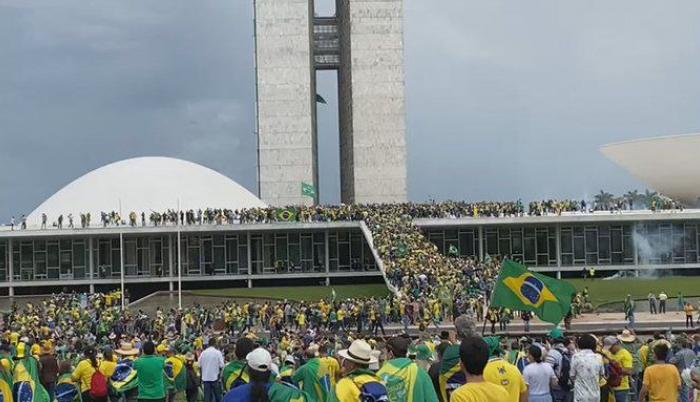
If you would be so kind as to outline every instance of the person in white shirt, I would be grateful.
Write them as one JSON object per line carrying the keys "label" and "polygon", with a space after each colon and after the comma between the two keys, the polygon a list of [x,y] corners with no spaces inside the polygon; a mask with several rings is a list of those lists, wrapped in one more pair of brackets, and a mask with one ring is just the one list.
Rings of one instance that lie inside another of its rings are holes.
{"label": "person in white shirt", "polygon": [[224,358],[222,353],[216,347],[216,342],[214,338],[211,338],[208,343],[208,347],[202,352],[198,360],[201,372],[201,380],[203,384],[204,394],[204,402],[222,402],[222,391],[220,377],[221,371],[224,366]]}
{"label": "person in white shirt", "polygon": [[524,379],[528,386],[529,396],[529,402],[552,402],[551,388],[557,385],[557,378],[552,368],[552,366],[542,361],[543,349],[539,345],[533,344],[528,350],[528,359],[530,363],[526,366],[523,372]]}
{"label": "person in white shirt", "polygon": [[573,381],[574,387],[574,402],[598,402],[600,399],[600,388],[599,381],[604,375],[604,368],[602,356],[595,352],[597,341],[593,335],[589,334],[585,334],[577,339],[577,344],[580,351],[574,354],[571,361],[570,373],[570,377]]}
{"label": "person in white shirt", "polygon": [[659,314],[665,314],[666,312],[666,302],[668,298],[667,294],[663,291],[659,294]]}

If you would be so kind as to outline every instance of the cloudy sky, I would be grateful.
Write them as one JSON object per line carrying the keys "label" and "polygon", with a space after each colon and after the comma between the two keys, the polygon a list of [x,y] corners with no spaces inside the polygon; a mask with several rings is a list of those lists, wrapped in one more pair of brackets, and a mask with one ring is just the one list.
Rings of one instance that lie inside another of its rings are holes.
{"label": "cloudy sky", "polygon": [[[405,47],[409,151],[409,191],[411,200],[448,199],[473,200],[587,196],[602,188],[616,192],[645,186],[601,156],[598,147],[612,141],[700,131],[700,3],[692,0],[667,2],[649,0],[527,1],[408,0],[405,5]],[[163,155],[193,160],[224,173],[251,190],[255,190],[254,90],[252,0],[118,0],[0,0],[0,220],[28,212],[74,178],[107,163],[134,156]],[[324,201],[337,200],[337,150],[336,99],[332,74],[319,76],[320,92],[330,103],[319,110],[322,155]]]}

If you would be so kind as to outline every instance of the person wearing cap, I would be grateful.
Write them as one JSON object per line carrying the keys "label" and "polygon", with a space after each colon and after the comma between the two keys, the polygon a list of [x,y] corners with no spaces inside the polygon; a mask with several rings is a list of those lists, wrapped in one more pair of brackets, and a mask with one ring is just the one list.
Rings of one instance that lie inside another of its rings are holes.
{"label": "person wearing cap", "polygon": [[314,401],[304,392],[299,390],[294,387],[287,384],[271,381],[273,366],[272,358],[269,352],[263,348],[256,348],[246,356],[246,373],[250,380],[247,384],[244,384],[234,388],[225,395],[222,401],[226,402],[301,402]]}
{"label": "person wearing cap", "polygon": [[504,350],[502,350],[499,337],[488,337],[483,339],[488,346],[489,354],[489,360],[483,371],[483,377],[485,381],[501,386],[506,390],[509,396],[508,402],[526,402],[528,397],[527,386],[523,376],[517,367],[503,359]]}
{"label": "person wearing cap", "polygon": [[647,368],[644,373],[643,380],[643,384],[639,396],[639,401],[645,401],[648,394],[650,402],[675,402],[679,400],[681,385],[681,380],[678,369],[674,365],[666,363],[669,351],[669,347],[664,343],[658,343],[653,347],[653,351],[655,358],[655,363]]}
{"label": "person wearing cap", "polygon": [[342,378],[337,384],[336,388],[331,392],[329,401],[336,402],[360,402],[361,389],[369,384],[381,384],[381,379],[369,370],[369,365],[377,360],[372,354],[371,346],[365,340],[359,339],[353,341],[348,349],[338,350],[338,356],[341,361]]}
{"label": "person wearing cap", "polygon": [[166,367],[172,367],[172,379],[169,378],[169,380],[166,385],[167,391],[167,401],[171,402],[175,401],[178,395],[185,391],[186,387],[186,379],[187,381],[184,358],[176,354],[175,346],[169,346],[166,355],[166,359],[165,361]]}
{"label": "person wearing cap", "polygon": [[146,341],[142,347],[143,354],[132,364],[137,373],[138,389],[138,398],[139,402],[143,401],[152,402],[164,402],[166,397],[166,388],[164,376],[165,364],[165,358],[155,354],[155,344],[151,341]]}
{"label": "person wearing cap", "polygon": [[306,351],[307,362],[299,368],[292,377],[292,381],[296,384],[309,395],[316,400],[321,401],[326,401],[328,396],[332,391],[334,381],[331,368],[326,360],[319,357],[318,349],[318,345],[310,345]]}
{"label": "person wearing cap", "polygon": [[630,377],[633,373],[633,357],[627,350],[623,348],[619,339],[613,336],[608,336],[604,338],[603,345],[603,353],[610,359],[618,362],[622,370],[623,376],[620,385],[611,389],[616,402],[627,402],[630,389]]}
{"label": "person wearing cap", "polygon": [[384,365],[377,373],[377,376],[381,378],[387,385],[389,395],[405,395],[407,400],[417,402],[425,401],[430,402],[437,402],[438,398],[427,372],[422,368],[417,365],[414,361],[407,357],[411,339],[406,336],[397,336],[390,339],[387,343],[387,347],[390,359]]}
{"label": "person wearing cap", "polygon": [[472,335],[462,338],[459,348],[461,369],[465,377],[465,384],[461,386],[453,391],[449,400],[451,402],[506,402],[510,401],[508,393],[502,386],[496,385],[485,380],[483,373],[489,359],[489,346],[481,337]]}
{"label": "person wearing cap", "polygon": [[279,377],[280,381],[294,385],[295,385],[292,378],[294,373],[296,369],[297,362],[293,355],[290,354],[285,357],[284,363],[280,369]]}

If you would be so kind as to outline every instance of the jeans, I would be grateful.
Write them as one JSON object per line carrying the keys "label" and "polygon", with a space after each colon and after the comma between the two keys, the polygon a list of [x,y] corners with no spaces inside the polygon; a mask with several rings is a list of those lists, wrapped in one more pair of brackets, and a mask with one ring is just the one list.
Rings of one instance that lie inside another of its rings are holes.
{"label": "jeans", "polygon": [[663,314],[666,313],[666,302],[667,301],[663,300],[659,302],[659,313]]}
{"label": "jeans", "polygon": [[621,390],[617,391],[614,391],[614,395],[615,399],[616,402],[627,402],[628,398],[629,390]]}
{"label": "jeans", "polygon": [[222,402],[222,392],[221,385],[220,381],[203,381],[204,389],[204,402]]}

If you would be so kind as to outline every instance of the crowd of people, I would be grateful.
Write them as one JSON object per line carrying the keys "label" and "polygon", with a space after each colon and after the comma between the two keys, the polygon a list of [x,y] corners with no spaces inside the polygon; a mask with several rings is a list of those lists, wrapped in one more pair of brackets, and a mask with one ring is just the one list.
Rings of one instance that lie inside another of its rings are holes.
{"label": "crowd of people", "polygon": [[694,401],[696,387],[700,387],[700,335],[657,334],[644,341],[628,330],[598,338],[588,333],[574,338],[558,327],[545,336],[512,339],[479,335],[477,319],[468,312],[455,318],[449,326],[422,329],[413,338],[404,333],[387,337],[352,327],[352,318],[325,323],[304,316],[317,309],[321,318],[325,311],[357,310],[352,301],[327,299],[312,304],[282,302],[257,306],[228,303],[212,307],[195,306],[167,311],[158,310],[150,317],[140,311],[122,310],[120,292],[100,294],[57,294],[39,303],[13,307],[0,321],[3,336],[0,345],[0,393],[5,401],[51,402],[184,401],[224,402],[293,401],[487,402],[640,401]]}
{"label": "crowd of people", "polygon": [[[218,208],[154,211],[131,211],[124,215],[117,211],[100,211],[100,225],[104,227],[113,226],[140,226],[228,224],[297,221],[306,222],[346,220],[359,220],[364,212],[369,212],[397,206],[412,218],[502,217],[556,215],[560,215],[565,212],[590,213],[600,211],[620,212],[626,210],[683,210],[683,205],[661,194],[651,192],[641,193],[632,191],[618,197],[601,190],[592,201],[580,200],[556,200],[552,199],[530,202],[526,208],[521,200],[502,202],[477,202],[455,201],[420,203],[354,205],[270,208],[253,208],[237,210]],[[41,228],[45,229],[50,226],[56,228],[77,228],[72,213],[58,215],[49,225],[48,215],[42,214]],[[17,221],[13,216],[9,225],[13,231],[16,225],[19,229],[26,229],[26,216],[22,215]],[[89,212],[79,214],[81,228],[91,227],[92,216]]]}

